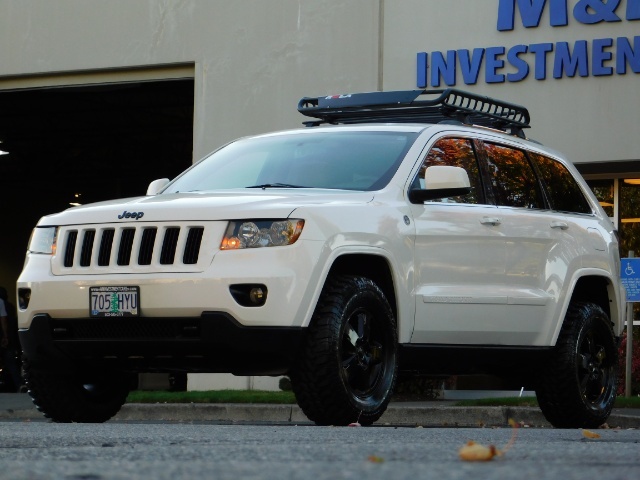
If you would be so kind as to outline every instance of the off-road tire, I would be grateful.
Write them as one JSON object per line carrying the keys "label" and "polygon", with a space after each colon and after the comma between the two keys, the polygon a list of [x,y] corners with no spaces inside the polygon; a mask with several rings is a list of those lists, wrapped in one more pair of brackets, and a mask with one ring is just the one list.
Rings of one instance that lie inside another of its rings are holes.
{"label": "off-road tire", "polygon": [[126,400],[129,390],[130,383],[127,375],[107,372],[92,371],[89,376],[84,376],[34,368],[30,365],[28,359],[24,359],[25,378],[28,392],[37,408],[46,417],[55,422],[66,423],[72,422],[81,423],[102,423],[116,415]]}
{"label": "off-road tire", "polygon": [[362,277],[339,275],[328,279],[315,310],[299,360],[291,373],[292,387],[299,405],[307,417],[318,425],[346,425],[357,422],[363,425],[369,425],[379,419],[386,409],[393,392],[397,374],[397,330],[395,316],[383,292],[372,280]]}
{"label": "off-road tire", "polygon": [[612,410],[616,396],[618,353],[615,339],[609,318],[599,306],[589,303],[571,303],[556,345],[551,354],[544,363],[538,381],[536,392],[539,405],[545,417],[555,428],[596,428],[605,423]]}

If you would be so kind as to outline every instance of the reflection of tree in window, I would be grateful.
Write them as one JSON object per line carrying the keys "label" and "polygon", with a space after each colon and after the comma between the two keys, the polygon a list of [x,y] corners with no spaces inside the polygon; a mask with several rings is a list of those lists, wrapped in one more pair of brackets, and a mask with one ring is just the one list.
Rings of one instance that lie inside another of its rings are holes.
{"label": "reflection of tree in window", "polygon": [[619,212],[620,224],[619,228],[620,238],[620,250],[621,256],[626,257],[629,251],[634,251],[636,257],[640,257],[640,185],[628,183],[622,180],[619,183]]}
{"label": "reflection of tree in window", "polygon": [[566,167],[557,161],[537,154],[532,153],[531,156],[533,160],[537,165],[544,181],[549,200],[553,209],[564,212],[590,214],[592,210],[580,187]]}
{"label": "reflection of tree in window", "polygon": [[438,200],[443,202],[476,204],[481,202],[480,196],[482,191],[477,161],[471,141],[466,139],[448,138],[444,138],[436,142],[427,155],[419,171],[418,178],[422,185],[426,169],[431,166],[451,166],[460,167],[466,170],[470,180],[471,192],[467,195]]}
{"label": "reflection of tree in window", "polygon": [[538,183],[532,168],[523,152],[514,149],[493,144],[486,143],[485,148],[488,158],[489,173],[492,179],[494,193],[497,205],[502,206],[533,208],[542,208],[543,204],[541,198]]}
{"label": "reflection of tree in window", "polygon": [[587,183],[595,195],[599,202],[609,217],[614,217],[614,179],[605,179],[603,180],[588,180]]}

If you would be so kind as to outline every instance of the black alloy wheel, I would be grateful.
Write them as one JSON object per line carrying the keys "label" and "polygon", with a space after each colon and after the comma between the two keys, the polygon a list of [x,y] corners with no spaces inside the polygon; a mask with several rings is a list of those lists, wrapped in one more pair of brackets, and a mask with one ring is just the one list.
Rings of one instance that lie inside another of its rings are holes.
{"label": "black alloy wheel", "polygon": [[329,278],[316,308],[298,363],[291,373],[292,386],[298,403],[309,419],[320,425],[346,425],[357,422],[363,425],[369,425],[379,419],[386,409],[392,394],[397,374],[397,334],[395,317],[382,290],[370,279],[363,277],[340,275]]}
{"label": "black alloy wheel", "polygon": [[543,367],[539,377],[536,392],[540,407],[547,420],[554,426],[560,428],[597,428],[606,422],[614,405],[616,396],[618,354],[617,345],[608,316],[597,304],[577,302],[570,305],[556,345]]}

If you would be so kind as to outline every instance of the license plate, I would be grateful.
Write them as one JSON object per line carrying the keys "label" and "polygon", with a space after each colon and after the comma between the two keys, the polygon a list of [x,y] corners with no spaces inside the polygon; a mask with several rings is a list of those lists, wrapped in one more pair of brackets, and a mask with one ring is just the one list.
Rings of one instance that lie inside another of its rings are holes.
{"label": "license plate", "polygon": [[139,287],[135,286],[103,286],[101,287],[90,287],[90,315],[93,317],[112,317],[135,316],[139,316]]}

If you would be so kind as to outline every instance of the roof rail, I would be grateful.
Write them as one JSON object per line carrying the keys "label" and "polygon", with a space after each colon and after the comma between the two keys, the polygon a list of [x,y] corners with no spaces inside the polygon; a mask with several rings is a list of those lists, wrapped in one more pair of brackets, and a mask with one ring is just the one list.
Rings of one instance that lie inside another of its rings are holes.
{"label": "roof rail", "polygon": [[431,123],[453,123],[452,120],[470,125],[474,124],[499,129],[511,134],[524,138],[523,128],[528,128],[530,119],[528,110],[522,106],[484,96],[477,95],[456,89],[449,88],[442,90],[417,90],[359,93],[312,98],[304,97],[298,102],[298,111],[306,116],[313,117],[318,120],[303,122],[306,126],[316,126],[323,123],[336,124],[347,124],[372,122]]}

